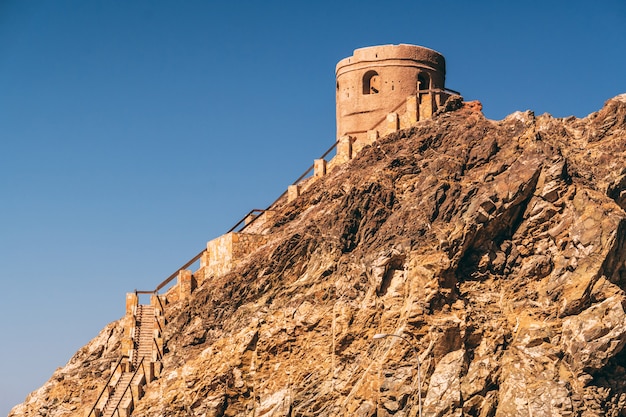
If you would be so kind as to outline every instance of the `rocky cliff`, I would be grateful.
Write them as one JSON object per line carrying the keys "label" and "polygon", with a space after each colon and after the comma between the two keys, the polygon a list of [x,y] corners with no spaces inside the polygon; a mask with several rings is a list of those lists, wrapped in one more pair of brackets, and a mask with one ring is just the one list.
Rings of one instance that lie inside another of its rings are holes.
{"label": "rocky cliff", "polygon": [[[603,109],[583,119],[516,113],[499,122],[486,119],[477,109],[452,99],[446,112],[381,139],[312,185],[296,200],[281,207],[267,230],[267,243],[240,261],[231,272],[203,283],[190,297],[167,305],[165,367],[161,378],[151,383],[133,416],[417,416],[421,396],[423,416],[626,416],[626,142],[626,94],[608,101]],[[13,410],[9,416],[83,416],[91,407],[120,352],[121,322],[114,322],[55,373],[47,383]],[[377,333],[400,334],[410,343],[396,337],[372,338]]]}

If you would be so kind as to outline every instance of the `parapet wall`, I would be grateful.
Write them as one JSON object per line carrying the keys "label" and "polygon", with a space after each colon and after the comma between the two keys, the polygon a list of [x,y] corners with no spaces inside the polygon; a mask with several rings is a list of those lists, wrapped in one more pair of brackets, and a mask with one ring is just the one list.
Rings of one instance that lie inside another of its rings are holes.
{"label": "parapet wall", "polygon": [[237,264],[241,260],[246,256],[267,242],[267,237],[260,234],[231,232],[213,239],[207,243],[207,248],[200,258],[200,267],[194,272],[187,270],[180,270],[177,279],[177,284],[168,290],[166,294],[167,302],[173,302],[186,297],[199,285],[205,280],[223,275],[231,271]]}
{"label": "parapet wall", "polygon": [[204,268],[204,278],[223,275],[231,270],[239,260],[266,242],[267,238],[263,235],[246,233],[238,233],[232,232],[221,236],[207,243],[207,250],[205,254],[201,259],[201,264],[200,269]]}

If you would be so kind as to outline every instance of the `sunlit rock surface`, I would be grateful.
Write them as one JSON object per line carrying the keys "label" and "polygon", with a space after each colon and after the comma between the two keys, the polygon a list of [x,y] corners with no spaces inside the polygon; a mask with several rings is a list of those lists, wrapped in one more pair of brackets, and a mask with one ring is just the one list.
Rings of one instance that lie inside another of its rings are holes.
{"label": "sunlit rock surface", "polygon": [[[626,297],[624,291],[626,284],[626,99],[622,96],[608,101],[603,109],[583,119],[516,113],[501,121],[486,120],[474,105],[439,114],[410,128],[382,138],[308,187],[294,202],[278,207],[264,245],[243,259],[227,274],[203,282],[190,297],[167,305],[166,350],[162,377],[151,383],[134,411],[134,416],[417,416],[418,410],[417,358],[412,346],[398,338],[372,339],[375,333],[403,334],[419,352],[424,416],[617,416],[626,414]],[[10,416],[84,416],[90,410],[120,352],[121,322],[114,322],[53,375],[50,380],[11,412]]]}

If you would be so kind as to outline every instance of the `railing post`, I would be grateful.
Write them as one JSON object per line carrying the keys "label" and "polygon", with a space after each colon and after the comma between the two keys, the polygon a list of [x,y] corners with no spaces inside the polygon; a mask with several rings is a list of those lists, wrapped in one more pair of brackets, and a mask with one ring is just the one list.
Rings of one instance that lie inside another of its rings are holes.
{"label": "railing post", "polygon": [[293,184],[288,186],[288,202],[291,202],[297,199],[300,194],[300,185],[298,184]]}
{"label": "railing post", "polygon": [[386,133],[389,134],[398,131],[399,127],[399,117],[397,113],[393,112],[394,113],[389,113],[386,117]]}
{"label": "railing post", "polygon": [[138,304],[138,295],[135,293],[127,293],[126,296],[126,314],[127,316],[131,316],[135,314],[136,305]]}
{"label": "railing post", "polygon": [[422,120],[432,117],[433,113],[433,96],[430,90],[422,92],[423,93],[418,92],[419,96],[419,119]]}
{"label": "railing post", "polygon": [[327,163],[325,159],[316,159],[314,162],[314,177],[321,177],[326,175],[327,169]]}
{"label": "railing post", "polygon": [[340,137],[337,146],[337,152],[336,156],[341,164],[348,161],[352,158],[352,144],[354,140],[351,136],[348,135]]}
{"label": "railing post", "polygon": [[131,397],[132,399],[136,398],[139,399],[141,398],[143,394],[142,392],[142,388],[140,385],[139,380],[131,385]]}
{"label": "railing post", "polygon": [[379,139],[379,134],[378,130],[374,130],[376,129],[372,130],[368,130],[367,133],[367,143],[370,144]]}
{"label": "railing post", "polygon": [[179,299],[184,299],[192,293],[195,288],[196,284],[192,274],[192,270],[180,270],[178,274],[177,283],[179,291]]}
{"label": "railing post", "polygon": [[407,122],[411,125],[415,124],[419,120],[418,99],[417,95],[412,95],[406,98],[406,108]]}
{"label": "railing post", "polygon": [[114,368],[112,368],[109,378],[106,383],[95,402],[91,410],[88,414],[88,417],[92,415],[92,414],[96,417],[101,417],[102,411],[97,407],[105,392],[107,392],[110,388],[111,382],[113,378],[117,373],[117,370],[123,366],[123,362],[126,356],[122,356],[117,362]]}

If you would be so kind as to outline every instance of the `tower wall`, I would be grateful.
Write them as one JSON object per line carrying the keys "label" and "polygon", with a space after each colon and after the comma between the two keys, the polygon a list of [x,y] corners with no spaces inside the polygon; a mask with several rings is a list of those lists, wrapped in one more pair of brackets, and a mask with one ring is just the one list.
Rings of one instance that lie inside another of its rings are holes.
{"label": "tower wall", "polygon": [[438,104],[434,94],[427,93],[428,90],[443,90],[445,86],[445,58],[434,50],[414,45],[402,44],[368,47],[355,50],[352,56],[341,60],[336,66],[336,96],[337,138],[348,135],[358,140],[367,137],[367,131],[379,129],[385,124],[386,116],[390,113],[396,112],[400,115],[405,112],[408,96],[418,96],[418,119],[430,116]]}

